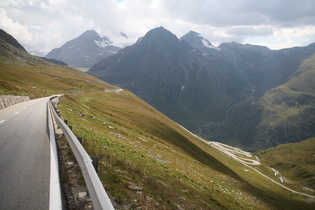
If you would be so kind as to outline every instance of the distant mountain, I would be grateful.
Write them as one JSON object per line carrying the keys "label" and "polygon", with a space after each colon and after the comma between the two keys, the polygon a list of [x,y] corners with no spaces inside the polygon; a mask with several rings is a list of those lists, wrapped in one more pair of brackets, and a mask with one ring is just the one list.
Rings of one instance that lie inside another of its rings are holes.
{"label": "distant mountain", "polygon": [[46,58],[50,59],[54,59],[62,61],[68,64],[68,65],[83,68],[88,68],[90,67],[103,58],[117,53],[120,48],[112,45],[112,40],[111,42],[107,36],[102,38],[98,35],[96,31],[92,30],[88,30],[81,35],[75,39],[69,41],[59,48],[53,50],[46,55]]}
{"label": "distant mountain", "polygon": [[36,50],[28,52],[32,55],[40,57],[44,57],[48,54],[47,53],[36,51],[38,50]]}
{"label": "distant mountain", "polygon": [[[221,57],[214,55],[207,57],[202,55],[186,42],[180,40],[170,32],[161,27],[150,31],[135,44],[120,51],[114,55],[103,59],[90,69],[89,73],[98,77],[112,84],[117,85],[130,90],[173,119],[188,127],[199,131],[199,123],[215,121],[220,121],[225,118],[225,114],[230,105],[244,100],[248,98],[252,89],[240,71],[235,71],[231,65],[225,61],[220,62]],[[219,62],[210,62],[215,60]],[[217,50],[211,49],[216,52]]]}
{"label": "distant mountain", "polygon": [[232,64],[236,68],[244,73],[250,83],[254,85],[255,91],[254,95],[260,96],[267,91],[272,88],[287,82],[288,80],[298,69],[303,60],[309,58],[315,51],[315,43],[305,47],[297,47],[279,50],[271,50],[266,47],[246,44],[245,45],[233,42],[231,43],[224,43],[219,46],[221,50],[220,53],[225,57],[226,61]]}
{"label": "distant mountain", "polygon": [[40,58],[51,63],[57,64],[60,65],[68,66],[65,62],[58,60],[53,59],[49,59],[45,57],[38,57]]}
{"label": "distant mountain", "polygon": [[[266,47],[246,44],[233,43],[223,43],[217,48],[213,47],[210,42],[196,32],[190,32],[180,39],[164,28],[160,27],[150,31],[135,44],[120,51],[114,55],[103,59],[92,67],[89,72],[107,82],[130,90],[174,120],[183,125],[195,133],[209,139],[223,142],[241,147],[248,150],[255,150],[261,148],[266,148],[287,142],[301,140],[315,135],[314,118],[307,117],[298,126],[290,127],[299,130],[295,132],[288,132],[289,127],[284,128],[273,124],[267,129],[265,124],[271,112],[265,112],[278,103],[276,99],[268,105],[268,98],[273,89],[285,84],[297,76],[303,60],[309,58],[315,51],[315,44],[307,46],[280,50],[271,50]],[[306,94],[310,95],[315,89],[310,88]],[[273,113],[276,115],[282,110],[274,109]],[[306,97],[307,103],[312,103],[310,97]],[[290,106],[282,107],[290,111]],[[290,119],[282,118],[286,123]],[[303,115],[297,115],[293,118],[301,117]],[[302,79],[301,84],[306,83]],[[276,135],[273,129],[277,129]]]}

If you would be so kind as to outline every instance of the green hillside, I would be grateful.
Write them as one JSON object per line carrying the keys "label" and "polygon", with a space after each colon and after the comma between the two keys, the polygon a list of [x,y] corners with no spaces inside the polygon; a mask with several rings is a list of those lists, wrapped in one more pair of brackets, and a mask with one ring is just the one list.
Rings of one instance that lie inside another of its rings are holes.
{"label": "green hillside", "polygon": [[313,56],[303,61],[294,75],[287,82],[268,91],[259,98],[253,100],[249,100],[234,106],[229,113],[229,117],[225,123],[214,132],[210,133],[213,139],[224,139],[223,142],[232,144],[238,146],[242,146],[244,149],[254,151],[258,149],[267,148],[286,143],[301,141],[315,136],[315,91],[315,54]]}
{"label": "green hillside", "polygon": [[[0,95],[27,95],[35,98],[57,94],[66,94],[60,98],[59,108],[63,118],[68,120],[76,135],[83,137],[83,145],[90,155],[99,157],[99,176],[116,209],[133,209],[137,208],[154,209],[281,209],[310,209],[314,208],[314,202],[307,197],[292,193],[277,185],[214,148],[190,133],[127,90],[122,90],[117,87],[111,86],[96,78],[72,68],[51,64],[29,55],[25,52],[20,52],[12,56],[6,56],[12,52],[1,45],[0,66]],[[273,172],[266,167],[259,165],[254,167],[271,177]],[[288,183],[286,186],[305,192],[301,189]],[[139,187],[137,191],[130,189],[130,185]]]}
{"label": "green hillside", "polygon": [[[255,196],[251,193],[256,191],[245,183],[230,169],[210,155],[206,145],[184,131],[176,124],[134,95],[126,90],[116,93],[116,88],[77,70],[61,66],[52,66],[30,62],[30,64],[9,64],[2,62],[0,66],[1,95],[28,95],[34,98],[64,93],[59,106],[63,118],[68,120],[77,136],[82,136],[84,140],[84,146],[89,154],[100,157],[99,175],[110,197],[118,208],[128,207],[165,208],[195,208],[199,207],[208,208],[232,208],[238,206],[267,206],[266,202],[256,204]],[[127,188],[130,184],[144,188],[138,193]],[[234,192],[236,196],[231,196],[224,193],[226,190]],[[249,204],[243,202],[245,198],[250,201]],[[226,183],[236,183],[234,186]]]}
{"label": "green hillside", "polygon": [[300,66],[295,76],[291,78],[288,82],[269,91],[258,101],[259,107],[263,110],[262,119],[258,127],[257,138],[260,144],[264,141],[270,144],[271,146],[276,145],[277,140],[280,144],[301,141],[315,136],[315,91],[315,54],[313,56],[305,60]]}
{"label": "green hillside", "polygon": [[265,150],[257,152],[257,154],[260,158],[261,162],[280,171],[289,181],[297,185],[301,185],[307,187],[311,189],[315,189],[315,138],[311,138],[301,142],[285,144]]}

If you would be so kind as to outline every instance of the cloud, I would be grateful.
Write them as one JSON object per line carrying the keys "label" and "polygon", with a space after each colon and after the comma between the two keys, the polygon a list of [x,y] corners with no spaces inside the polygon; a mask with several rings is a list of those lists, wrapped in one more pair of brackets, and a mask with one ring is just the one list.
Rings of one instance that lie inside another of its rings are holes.
{"label": "cloud", "polygon": [[[0,1],[1,12],[0,27],[15,36],[27,50],[49,51],[53,48],[59,47],[66,42],[77,37],[85,31],[93,28],[102,36],[114,37],[119,35],[121,31],[125,32],[132,41],[144,35],[149,30],[156,27],[163,26],[180,37],[191,30],[199,32],[213,43],[217,43],[234,41],[241,42],[263,40],[264,36],[268,46],[268,40],[280,40],[283,46],[298,45],[315,41],[312,28],[315,24],[315,2],[311,0],[266,0],[262,1],[244,0],[181,0],[180,3],[176,0],[88,0],[17,0],[13,1]],[[269,46],[275,46],[273,41]],[[285,30],[290,35],[285,35]],[[300,38],[296,38],[298,32]]]}
{"label": "cloud", "polygon": [[20,41],[24,43],[30,42],[33,40],[33,36],[31,32],[28,29],[28,28],[16,21],[15,21],[8,17],[6,12],[5,9],[1,8],[0,9],[0,28],[4,28],[8,33],[13,34],[17,37],[20,37]]}
{"label": "cloud", "polygon": [[228,34],[240,36],[268,36],[273,34],[273,30],[271,27],[267,26],[257,26],[259,27],[251,26],[235,26],[237,27],[232,27],[227,29],[226,31]]}
{"label": "cloud", "polygon": [[164,0],[167,8],[169,12],[172,12],[174,17],[178,17],[188,21],[192,20],[196,23],[202,24],[206,24],[218,27],[242,25],[264,25],[268,24],[284,26],[294,26],[302,24],[310,24],[314,25],[315,13],[315,3],[311,0],[302,0],[298,1],[294,0],[266,0],[262,1],[242,0],[235,1],[223,0],[214,0],[210,1],[204,0],[196,0],[192,1],[188,0],[181,0],[180,6],[176,0]]}

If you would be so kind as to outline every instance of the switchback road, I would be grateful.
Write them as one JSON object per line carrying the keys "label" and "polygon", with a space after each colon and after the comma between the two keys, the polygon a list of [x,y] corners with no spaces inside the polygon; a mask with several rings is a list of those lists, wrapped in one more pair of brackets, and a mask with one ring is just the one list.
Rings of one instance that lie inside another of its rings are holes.
{"label": "switchback road", "polygon": [[49,209],[50,175],[50,143],[47,125],[47,108],[46,104],[49,98],[42,98],[17,104],[7,108],[0,110],[0,209]]}
{"label": "switchback road", "polygon": [[198,138],[200,140],[204,142],[214,148],[222,152],[237,161],[244,165],[246,167],[251,169],[262,176],[268,179],[274,183],[284,188],[289,191],[293,192],[293,193],[302,195],[308,197],[312,199],[311,202],[314,202],[315,196],[293,190],[278,182],[262,173],[258,170],[250,165],[260,165],[259,161],[254,159],[254,155],[248,152],[240,150],[239,148],[233,147],[222,143],[211,141],[207,141],[196,135],[192,133],[181,125],[178,125],[181,127],[191,134]]}

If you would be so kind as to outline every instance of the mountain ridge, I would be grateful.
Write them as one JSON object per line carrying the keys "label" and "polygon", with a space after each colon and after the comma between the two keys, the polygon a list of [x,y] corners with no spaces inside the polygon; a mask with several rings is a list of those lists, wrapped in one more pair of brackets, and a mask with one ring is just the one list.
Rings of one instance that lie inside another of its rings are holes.
{"label": "mountain ridge", "polygon": [[[196,106],[195,100],[200,101],[204,99],[209,101],[211,97],[220,97],[207,85],[203,87],[195,84],[194,78],[202,79],[206,77],[214,81],[214,84],[208,84],[214,86],[217,90],[221,89],[219,80],[220,76],[215,76],[215,72],[224,76],[215,68],[209,69],[207,59],[203,56],[198,56],[198,53],[194,52],[192,47],[187,45],[179,40],[175,35],[161,27],[150,31],[139,41],[135,44],[121,51],[114,56],[102,60],[90,69],[89,73],[101,78],[102,72],[102,65],[111,64],[107,67],[114,70],[106,70],[106,81],[113,84],[129,89],[151,104],[156,105],[161,99],[166,98],[168,100],[167,105],[162,105],[167,113],[167,106],[174,106],[174,103],[180,104],[193,94],[194,100],[190,103],[180,109],[187,110]],[[247,85],[239,75],[236,80],[228,75],[230,83],[234,85]],[[227,87],[229,92],[225,95],[232,100],[238,100],[237,98],[233,99],[233,94],[234,86]],[[155,91],[157,95],[150,101],[148,101],[152,95],[151,91]],[[221,108],[221,117],[223,117],[226,108]],[[187,87],[189,86],[194,88],[192,93]],[[229,71],[229,65],[224,71]],[[208,96],[207,90],[212,90]],[[206,110],[198,110],[195,111],[200,111],[209,112]],[[218,113],[212,113],[213,116]],[[199,85],[206,85],[204,83]]]}
{"label": "mountain ridge", "polygon": [[[231,143],[252,150],[260,148],[263,144],[258,146],[252,141],[244,142],[246,136],[236,134],[243,131],[237,131],[233,134],[229,132],[231,136],[223,135],[230,126],[224,125],[230,117],[231,112],[235,116],[240,116],[233,111],[243,103],[250,104],[260,99],[266,92],[287,82],[295,75],[302,61],[310,57],[315,51],[315,43],[308,46],[278,50],[272,50],[263,46],[234,43],[223,43],[217,48],[206,48],[201,40],[205,40],[197,32],[190,32],[180,40],[173,34],[162,27],[150,31],[135,44],[122,50],[114,56],[102,59],[90,69],[89,73],[110,83],[130,90],[174,120],[198,134],[206,138]],[[260,115],[255,113],[255,119],[259,121]],[[221,136],[226,140],[216,139]],[[232,123],[237,123],[236,117]],[[229,138],[234,140],[229,142]]]}

